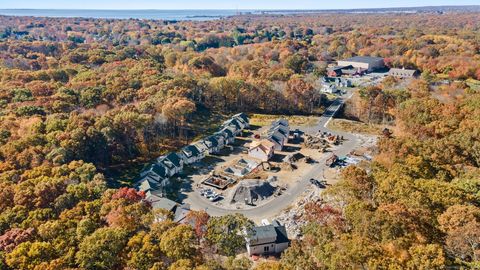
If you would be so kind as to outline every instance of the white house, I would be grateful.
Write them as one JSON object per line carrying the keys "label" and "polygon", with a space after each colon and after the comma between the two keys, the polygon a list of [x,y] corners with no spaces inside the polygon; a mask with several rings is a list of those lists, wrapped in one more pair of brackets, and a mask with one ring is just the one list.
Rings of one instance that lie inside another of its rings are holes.
{"label": "white house", "polygon": [[221,132],[217,132],[212,135],[216,140],[217,141],[218,149],[220,150],[224,148],[226,144],[226,135]]}
{"label": "white house", "polygon": [[231,118],[223,123],[223,126],[234,126],[239,133],[242,130],[246,127],[246,124],[243,122],[242,122],[235,118]]}
{"label": "white house", "polygon": [[265,162],[269,160],[273,157],[275,148],[275,144],[272,142],[268,140],[262,140],[260,141],[256,141],[252,142],[248,151],[249,156],[260,160]]}
{"label": "white house", "polygon": [[156,164],[151,164],[151,165],[141,172],[140,175],[141,179],[148,178],[154,179],[155,181],[159,182],[164,179],[168,178],[169,176],[164,167]]}
{"label": "white house", "polygon": [[253,227],[246,235],[246,245],[249,256],[250,255],[278,254],[288,248],[290,242],[288,238],[285,226],[281,225],[278,221],[275,220],[269,225]]}
{"label": "white house", "polygon": [[218,132],[220,133],[224,136],[225,140],[225,144],[227,145],[232,144],[235,140],[235,128],[231,126],[228,126],[223,128]]}
{"label": "white house", "polygon": [[241,124],[243,124],[245,128],[247,128],[251,125],[249,125],[249,120],[248,116],[244,113],[240,113],[235,115],[231,118],[234,119],[236,119],[241,122],[243,123]]}
{"label": "white house", "polygon": [[208,148],[203,141],[202,139],[201,141],[199,141],[195,143],[193,143],[193,147],[194,145],[198,150],[200,153],[200,155],[204,157],[209,153],[209,149]]}
{"label": "white house", "polygon": [[166,188],[169,183],[168,175],[164,167],[156,164],[152,164],[140,173],[140,179],[136,182],[136,186],[139,191],[150,192],[156,191],[160,194],[164,194]]}
{"label": "white house", "polygon": [[218,140],[214,137],[216,136],[209,136],[202,140],[202,141],[205,145],[207,147],[208,151],[209,154],[213,154],[218,153],[221,149],[219,146]]}
{"label": "white house", "polygon": [[182,171],[183,169],[183,159],[181,159],[179,155],[173,152],[165,156],[162,156],[157,159],[157,164],[161,166],[164,166],[169,176],[172,176]]}
{"label": "white house", "polygon": [[269,132],[273,133],[277,132],[281,134],[282,136],[286,138],[286,141],[284,142],[288,142],[288,138],[290,133],[290,130],[288,126],[278,125],[274,126],[272,126],[269,130]]}
{"label": "white house", "polygon": [[198,148],[194,145],[189,145],[183,148],[182,149],[180,155],[179,155],[182,159],[185,165],[186,164],[192,164],[201,160],[205,157],[204,153],[201,153]]}
{"label": "white house", "polygon": [[335,85],[331,84],[322,84],[321,92],[330,94],[334,94],[338,92],[339,92],[339,90]]}

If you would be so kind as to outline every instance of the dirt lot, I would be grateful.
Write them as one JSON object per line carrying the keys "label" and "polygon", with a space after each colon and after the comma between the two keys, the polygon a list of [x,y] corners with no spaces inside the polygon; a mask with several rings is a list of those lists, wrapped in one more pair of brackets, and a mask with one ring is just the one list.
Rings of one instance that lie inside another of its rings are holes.
{"label": "dirt lot", "polygon": [[288,119],[290,126],[309,126],[313,125],[318,121],[318,117],[314,116],[303,116],[299,115],[289,116],[274,115],[260,114],[254,114],[253,116],[252,114],[250,121],[251,125],[258,126],[268,126],[272,123],[271,122],[280,118]]}
{"label": "dirt lot", "polygon": [[331,121],[330,120],[328,127],[329,128],[333,130],[337,130],[339,131],[356,133],[360,134],[375,135],[380,135],[382,131],[386,126],[382,125],[368,124],[362,122],[336,118]]}
{"label": "dirt lot", "polygon": [[[302,140],[292,141],[285,145],[283,151],[276,151],[272,159],[267,163],[262,164],[261,161],[249,156],[246,151],[255,134],[260,134],[268,128],[273,120],[279,119],[279,116],[270,116],[262,118],[266,123],[255,122],[255,131],[245,134],[249,137],[237,138],[235,145],[232,149],[226,147],[220,154],[207,157],[200,162],[185,170],[183,182],[188,183],[190,187],[185,189],[187,192],[200,193],[201,189],[210,188],[220,195],[224,198],[213,203],[204,197],[200,197],[203,202],[208,204],[227,209],[250,209],[267,203],[275,198],[275,196],[282,196],[283,193],[288,194],[289,187],[296,185],[301,180],[311,171],[314,166],[318,166],[318,161],[329,154],[316,149],[308,149],[302,146]],[[243,177],[238,177],[237,184],[224,190],[219,190],[203,185],[202,181],[208,177],[212,172],[221,173],[229,166],[241,159],[257,162],[259,165],[255,171]],[[273,196],[256,201],[250,205],[246,205],[245,202],[239,202],[231,203],[238,185],[242,181],[249,181],[253,179],[259,179],[263,181],[270,180],[277,189],[278,193]],[[299,126],[303,123],[306,125],[318,122],[318,117],[297,117],[295,123],[295,127]],[[291,167],[284,162],[285,157],[292,155],[308,157],[312,160],[308,164],[305,157],[293,162]],[[189,201],[189,203],[195,203],[195,201]],[[320,173],[319,177],[323,177]]]}

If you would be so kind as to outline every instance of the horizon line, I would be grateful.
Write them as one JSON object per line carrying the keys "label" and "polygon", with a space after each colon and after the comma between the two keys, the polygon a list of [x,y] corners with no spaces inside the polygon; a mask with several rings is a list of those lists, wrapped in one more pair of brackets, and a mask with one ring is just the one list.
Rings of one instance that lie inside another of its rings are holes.
{"label": "horizon line", "polygon": [[214,9],[210,8],[206,9],[195,8],[185,9],[173,9],[169,8],[165,9],[150,9],[146,8],[132,9],[114,9],[92,8],[85,8],[79,9],[75,8],[71,9],[67,8],[1,8],[0,6],[0,10],[56,10],[60,11],[65,10],[90,11],[129,11],[133,10],[138,11],[181,11],[179,10],[192,11],[202,10],[205,11],[324,11],[347,10],[364,10],[387,9],[399,9],[418,8],[453,7],[480,7],[480,3],[479,5],[426,5],[418,6],[378,7],[352,8],[344,8],[308,9],[264,9],[246,8],[238,9],[234,8],[228,9]]}

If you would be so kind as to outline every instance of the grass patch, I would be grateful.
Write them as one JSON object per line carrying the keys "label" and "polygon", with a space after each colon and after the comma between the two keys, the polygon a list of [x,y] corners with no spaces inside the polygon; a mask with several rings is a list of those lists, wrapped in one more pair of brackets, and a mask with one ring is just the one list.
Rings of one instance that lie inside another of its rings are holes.
{"label": "grass patch", "polygon": [[475,91],[479,91],[480,89],[480,82],[479,80],[469,79],[467,80],[466,81],[467,85],[473,90]]}
{"label": "grass patch", "polygon": [[318,122],[319,118],[316,116],[306,116],[296,115],[290,116],[280,115],[258,114],[253,114],[250,118],[250,124],[252,125],[261,126],[265,126],[269,125],[274,121],[280,118],[284,118],[288,120],[291,127],[292,126],[310,126],[314,125]]}
{"label": "grass patch", "polygon": [[346,132],[363,134],[372,135],[380,135],[383,130],[386,126],[384,125],[369,124],[361,122],[344,119],[332,119],[329,123],[328,128],[334,130]]}

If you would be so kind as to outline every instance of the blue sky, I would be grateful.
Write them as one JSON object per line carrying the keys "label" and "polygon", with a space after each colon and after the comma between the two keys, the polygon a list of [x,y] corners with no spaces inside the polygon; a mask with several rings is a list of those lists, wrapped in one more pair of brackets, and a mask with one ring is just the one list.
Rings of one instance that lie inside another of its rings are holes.
{"label": "blue sky", "polygon": [[321,9],[364,8],[389,7],[407,7],[412,6],[443,5],[476,5],[480,4],[480,0],[395,0],[391,1],[371,0],[342,0],[338,1],[316,0],[0,0],[0,9],[5,8],[12,8],[53,9]]}

